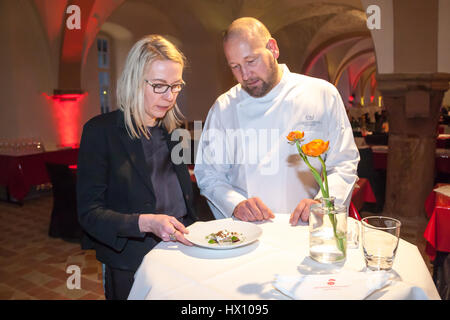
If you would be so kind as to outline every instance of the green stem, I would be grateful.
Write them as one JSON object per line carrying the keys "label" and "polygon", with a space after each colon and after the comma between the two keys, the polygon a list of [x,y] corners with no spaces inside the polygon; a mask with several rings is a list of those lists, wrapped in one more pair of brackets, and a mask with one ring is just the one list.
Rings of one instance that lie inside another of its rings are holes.
{"label": "green stem", "polygon": [[321,157],[320,155],[318,156],[320,163],[321,161],[322,167],[322,175],[324,179],[324,183],[327,194],[329,194],[329,190],[327,177],[326,166],[324,161]]}

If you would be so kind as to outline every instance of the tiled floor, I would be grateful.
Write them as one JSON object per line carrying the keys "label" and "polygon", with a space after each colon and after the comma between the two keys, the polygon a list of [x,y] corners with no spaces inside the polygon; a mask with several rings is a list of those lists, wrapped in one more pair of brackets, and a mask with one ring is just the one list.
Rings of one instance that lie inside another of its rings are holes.
{"label": "tiled floor", "polygon": [[[51,299],[104,299],[101,264],[95,259],[95,252],[88,250],[81,250],[79,243],[71,243],[56,238],[52,238],[47,235],[53,198],[50,194],[36,198],[26,200],[23,206],[2,201],[0,203],[0,299],[28,299],[32,300]],[[69,266],[78,266],[80,271],[80,288],[68,289],[76,284],[74,272],[66,273]]]}
{"label": "tiled floor", "polygon": [[[51,195],[45,195],[37,198],[26,200],[23,206],[0,201],[0,299],[104,299],[101,264],[96,260],[94,252],[90,250],[84,251],[80,249],[80,245],[49,237],[48,230],[53,199]],[[431,273],[432,266],[425,252],[425,241],[422,235],[427,222],[425,218],[412,221],[403,221],[402,238],[417,245]],[[81,272],[81,278],[80,289],[69,289],[67,284],[68,278],[71,285],[75,282],[69,280],[72,274],[66,272],[68,267],[73,265],[78,266]],[[361,212],[361,216],[374,215],[369,212]]]}

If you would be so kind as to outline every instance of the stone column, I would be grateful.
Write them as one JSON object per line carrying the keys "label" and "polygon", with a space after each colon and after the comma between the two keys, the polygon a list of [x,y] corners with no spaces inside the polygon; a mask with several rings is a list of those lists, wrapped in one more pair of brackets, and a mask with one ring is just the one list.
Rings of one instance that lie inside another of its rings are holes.
{"label": "stone column", "polygon": [[433,188],[435,169],[435,153],[437,129],[441,104],[444,93],[449,88],[450,74],[383,74],[377,75],[378,85],[388,112],[389,128],[389,149],[387,163],[386,197],[384,209],[384,214],[394,217],[405,218],[410,221],[425,216],[424,204],[427,196]]}

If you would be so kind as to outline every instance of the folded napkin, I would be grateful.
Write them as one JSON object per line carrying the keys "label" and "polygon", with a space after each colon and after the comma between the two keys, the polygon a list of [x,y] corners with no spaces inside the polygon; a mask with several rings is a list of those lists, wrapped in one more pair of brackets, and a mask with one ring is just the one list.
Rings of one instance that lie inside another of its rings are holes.
{"label": "folded napkin", "polygon": [[361,300],[365,298],[375,291],[387,285],[391,282],[389,273],[384,271],[373,271],[359,272],[348,270],[344,270],[339,273],[333,274],[328,274],[296,276],[289,276],[277,275],[274,283],[274,287],[286,295],[297,300]]}

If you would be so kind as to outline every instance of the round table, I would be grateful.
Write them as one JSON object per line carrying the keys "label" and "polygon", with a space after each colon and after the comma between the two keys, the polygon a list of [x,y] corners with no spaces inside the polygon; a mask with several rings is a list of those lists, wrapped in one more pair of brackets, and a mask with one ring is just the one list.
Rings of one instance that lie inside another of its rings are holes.
{"label": "round table", "polygon": [[[290,299],[273,287],[274,275],[295,275],[339,272],[340,267],[357,271],[365,268],[363,256],[361,248],[349,249],[345,263],[340,265],[328,265],[317,263],[308,257],[309,227],[303,223],[293,227],[289,223],[289,214],[276,214],[274,220],[256,223],[264,230],[261,236],[256,242],[243,247],[226,250],[216,250],[194,246],[190,247],[176,242],[161,242],[145,256],[135,276],[134,284],[128,299],[186,299],[190,300],[203,299],[231,300]],[[421,288],[429,299],[440,299],[430,274],[416,246],[401,239],[393,268],[402,281],[397,284],[407,284]],[[394,284],[371,294],[367,299],[415,299],[414,294],[399,295]]]}

